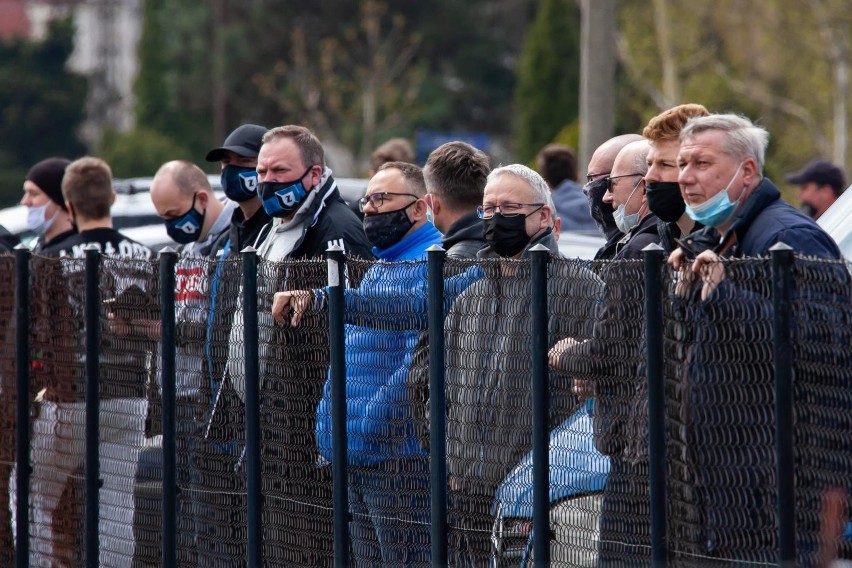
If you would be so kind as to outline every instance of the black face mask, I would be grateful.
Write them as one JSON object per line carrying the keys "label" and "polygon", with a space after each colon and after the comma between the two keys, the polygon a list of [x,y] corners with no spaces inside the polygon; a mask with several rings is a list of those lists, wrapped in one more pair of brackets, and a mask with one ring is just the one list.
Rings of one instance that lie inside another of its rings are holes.
{"label": "black face mask", "polygon": [[483,219],[485,242],[501,257],[513,257],[520,253],[529,243],[532,238],[526,234],[526,218],[530,215],[515,215],[507,217],[500,213],[496,213],[491,218]]}
{"label": "black face mask", "polygon": [[363,227],[368,240],[373,245],[379,249],[387,249],[401,240],[411,228],[413,224],[406,213],[406,209],[412,204],[397,210],[378,214],[365,215],[363,221]]}
{"label": "black face mask", "polygon": [[809,203],[805,202],[802,202],[799,209],[803,213],[812,219],[816,219],[816,214],[817,212],[815,207]]}
{"label": "black face mask", "polygon": [[685,210],[685,204],[681,195],[678,182],[646,182],[646,196],[649,208],[653,214],[663,221],[671,223],[677,221],[683,214]]}
{"label": "black face mask", "polygon": [[589,202],[590,212],[601,233],[609,240],[620,233],[614,219],[614,211],[612,207],[602,201],[603,197],[606,192],[608,184],[608,180],[604,177],[588,183],[582,188]]}

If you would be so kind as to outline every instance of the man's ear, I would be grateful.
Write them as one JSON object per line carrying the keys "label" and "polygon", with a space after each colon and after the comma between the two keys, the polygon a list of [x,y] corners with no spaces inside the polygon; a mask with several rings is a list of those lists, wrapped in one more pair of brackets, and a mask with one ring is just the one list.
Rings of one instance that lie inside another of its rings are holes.
{"label": "man's ear", "polygon": [[442,208],[442,204],[440,198],[435,194],[431,194],[431,208],[433,213],[433,217],[439,214]]}
{"label": "man's ear", "polygon": [[323,167],[320,165],[313,165],[309,174],[309,187],[306,187],[306,190],[312,189],[318,186],[322,179]]}
{"label": "man's ear", "polygon": [[541,217],[541,228],[551,228],[553,225],[555,216],[555,212],[551,210],[548,206],[543,206],[540,211]]}
{"label": "man's ear", "polygon": [[202,209],[202,211],[206,211],[209,202],[210,196],[207,191],[199,191],[196,195],[196,203],[198,203]]}
{"label": "man's ear", "polygon": [[427,204],[423,198],[419,198],[414,202],[414,206],[412,208],[412,218],[413,222],[418,222],[418,221],[426,219]]}
{"label": "man's ear", "polygon": [[754,159],[749,157],[744,160],[742,165],[743,177],[743,181],[746,186],[750,186],[754,180],[759,174],[756,162]]}

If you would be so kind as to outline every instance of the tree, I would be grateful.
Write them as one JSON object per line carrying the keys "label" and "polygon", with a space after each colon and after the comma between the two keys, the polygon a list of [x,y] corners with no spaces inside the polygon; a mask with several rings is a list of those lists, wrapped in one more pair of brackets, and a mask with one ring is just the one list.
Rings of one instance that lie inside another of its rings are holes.
{"label": "tree", "polygon": [[[138,124],[162,133],[199,156],[239,123],[252,122],[269,126],[298,122],[314,129],[334,159],[336,173],[352,175],[366,172],[366,158],[375,145],[392,136],[412,137],[417,128],[464,130],[476,129],[502,136],[510,132],[511,96],[520,35],[523,29],[526,0],[475,0],[465,3],[449,0],[388,2],[380,0],[298,2],[293,0],[216,0],[208,3],[185,0],[146,0],[140,54],[140,73],[136,85]],[[472,22],[463,27],[456,22]]]}
{"label": "tree", "polygon": [[631,100],[647,100],[641,119],[646,120],[661,110],[682,102],[698,102],[717,112],[737,112],[747,115],[768,129],[772,136],[767,156],[767,173],[777,179],[782,173],[796,169],[813,157],[832,158],[842,166],[849,159],[848,134],[850,128],[848,108],[850,93],[849,77],[850,37],[852,18],[845,3],[840,0],[779,1],[773,4],[726,0],[710,4],[690,3],[685,0],[654,0],[650,11],[646,2],[625,0],[620,11],[619,58],[628,75]]}
{"label": "tree", "polygon": [[[157,132],[182,147],[188,149],[196,160],[218,141],[213,139],[211,94],[213,90],[210,50],[210,10],[208,4],[185,0],[146,0],[144,4],[143,27],[138,49],[140,64],[134,87],[136,98],[136,123],[145,129]],[[141,138],[129,137],[128,142]]]}
{"label": "tree", "polygon": [[70,18],[50,22],[46,39],[40,42],[25,40],[14,40],[8,43],[0,43],[0,202],[10,204],[20,199],[21,185],[28,168],[42,159],[56,155],[73,158],[85,152],[85,147],[78,138],[77,131],[83,119],[87,84],[86,79],[67,70],[65,65],[73,49],[74,25]]}
{"label": "tree", "polygon": [[517,115],[517,141],[519,158],[523,161],[528,161],[566,125],[577,120],[579,109],[580,75],[580,11],[572,0],[542,0],[536,13],[535,19],[528,31],[518,70],[518,79],[515,95],[515,104]]}

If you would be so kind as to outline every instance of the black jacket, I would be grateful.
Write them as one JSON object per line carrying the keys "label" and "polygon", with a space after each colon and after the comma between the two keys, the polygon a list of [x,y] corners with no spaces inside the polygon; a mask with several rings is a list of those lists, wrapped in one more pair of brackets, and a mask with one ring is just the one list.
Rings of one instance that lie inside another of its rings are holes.
{"label": "black jacket", "polygon": [[482,220],[478,216],[476,212],[470,212],[454,222],[448,229],[442,240],[442,244],[448,257],[461,258],[475,258],[478,251],[485,246],[484,232]]}

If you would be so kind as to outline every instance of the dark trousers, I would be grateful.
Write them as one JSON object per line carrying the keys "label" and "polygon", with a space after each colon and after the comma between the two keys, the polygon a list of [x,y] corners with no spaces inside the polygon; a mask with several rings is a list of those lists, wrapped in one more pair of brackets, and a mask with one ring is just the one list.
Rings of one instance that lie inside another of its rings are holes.
{"label": "dark trousers", "polygon": [[349,505],[352,516],[350,526],[354,564],[360,566],[427,566],[430,561],[430,538],[429,461],[425,456],[404,459],[390,460],[369,466],[350,466],[349,481]]}
{"label": "dark trousers", "polygon": [[650,492],[648,463],[644,461],[634,465],[613,456],[609,477],[604,490],[601,517],[599,567],[637,567],[650,565]]}

